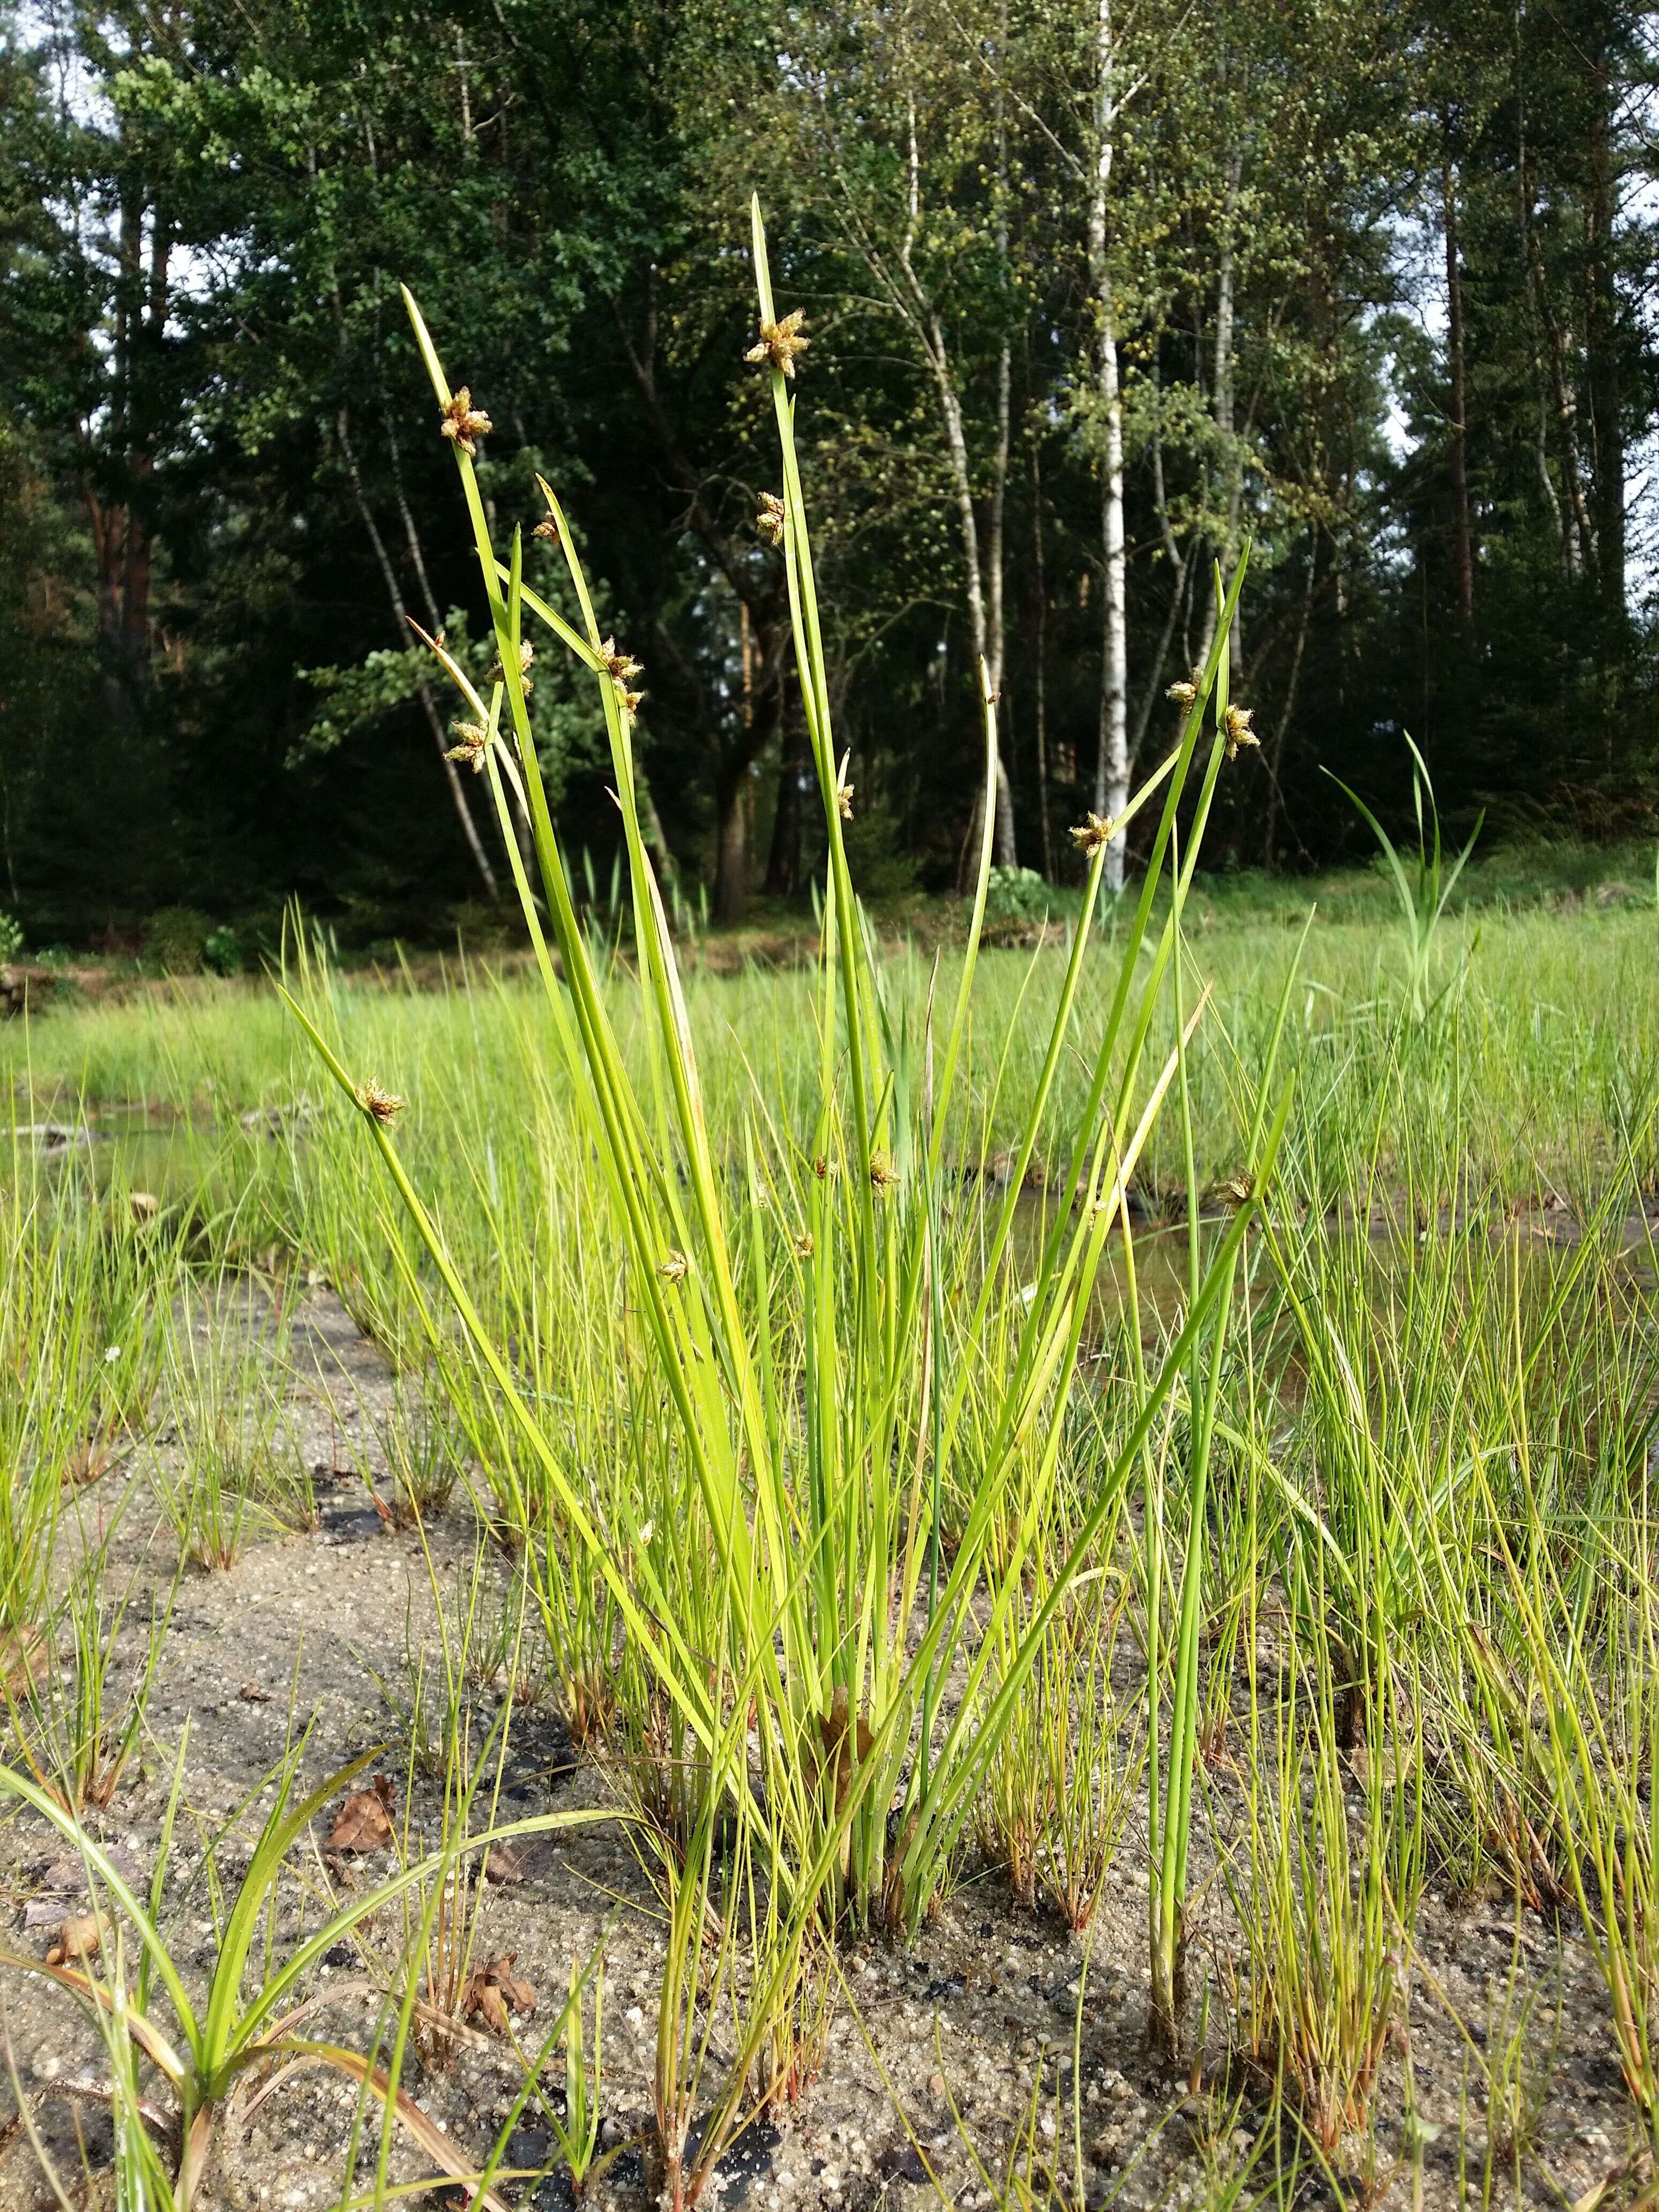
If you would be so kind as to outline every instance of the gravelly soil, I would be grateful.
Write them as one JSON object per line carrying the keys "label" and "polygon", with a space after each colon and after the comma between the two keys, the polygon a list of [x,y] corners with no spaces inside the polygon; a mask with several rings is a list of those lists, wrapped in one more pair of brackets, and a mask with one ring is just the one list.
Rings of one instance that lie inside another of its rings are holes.
{"label": "gravelly soil", "polygon": [[[996,1873],[967,1881],[910,1952],[872,1942],[844,1952],[823,2071],[803,2100],[746,2139],[720,2178],[726,2203],[847,2208],[933,2200],[969,2206],[992,2203],[975,2155],[997,2177],[1042,2083],[1036,2141],[1073,2196],[1077,2092],[1087,2201],[1140,2206],[1212,2197],[1255,2154],[1264,2184],[1273,2160],[1258,2142],[1268,2103],[1226,2060],[1215,2033],[1198,2093],[1149,2054],[1145,2040],[1145,1873],[1133,1832],[1113,1869],[1090,1943],[1078,2085],[1070,2079],[1084,1947],[1055,1920],[1019,1909]],[[280,1759],[294,1714],[312,1723],[301,1768],[307,1786],[386,1739],[391,1717],[375,1677],[404,1682],[406,1639],[432,1641],[432,1574],[446,1589],[474,1558],[477,1534],[465,1513],[450,1512],[420,1537],[381,1523],[356,1469],[376,1470],[374,1429],[393,1406],[389,1373],[330,1292],[309,1292],[295,1322],[290,1423],[314,1481],[319,1526],[252,1542],[230,1571],[185,1573],[177,1589],[143,1751],[91,1830],[130,1851],[148,1883],[178,1747],[189,1728],[171,1899],[179,1960],[203,1984],[215,1952],[202,1843]],[[1567,1929],[1492,1902],[1460,1906],[1437,1894],[1422,1912],[1410,2016],[1423,2201],[1448,2205],[1482,2191],[1488,2155],[1484,2063],[1500,2045],[1504,2008],[1537,2000],[1523,2052],[1541,2105],[1521,2172],[1521,2193],[1541,2203],[1576,2199],[1626,2167],[1636,2132],[1612,2053],[1604,1990],[1587,1948]],[[605,2142],[625,2146],[589,2198],[621,2209],[647,2203],[639,2150],[650,2126],[659,1942],[653,1893],[616,1822],[605,1820],[526,1845],[518,1884],[485,1885],[474,1959],[513,1953],[544,2017],[608,1927],[605,2059]],[[221,2132],[206,2200],[213,2207],[323,2208],[340,2203],[355,2091],[314,2069],[298,2073]],[[76,2129],[94,2168],[108,2157],[101,2044],[64,1992],[11,1968],[0,1974],[0,2015],[36,2130],[75,2200],[83,2169]],[[522,2078],[506,2045],[473,2029],[444,2064],[410,2057],[407,2087],[467,2154],[486,2149]],[[550,1705],[516,1716],[501,1817],[610,1804],[604,1773],[574,1752]],[[1387,2058],[1375,2139],[1304,2179],[1297,2202],[1411,2200],[1400,2050]],[[111,1549],[115,1572],[165,1596],[173,1577],[175,1540],[152,1510],[143,1455],[78,1499],[89,1532],[131,1486]],[[394,1954],[402,1923],[389,1911],[361,1954],[345,1948],[312,1980],[306,2033],[363,2048],[375,2018],[374,1968]],[[58,1914],[42,1877],[63,1851],[33,1816],[13,1815],[0,1832],[0,1875],[14,1952],[42,1958]],[[0,2207],[46,2207],[55,2201],[5,2087]],[[1231,1942],[1218,1884],[1211,1885],[1194,1953],[1223,1960]],[[319,1849],[307,1863],[312,1884],[372,1882],[385,1857],[326,1874]],[[512,2151],[526,2165],[549,2159],[545,2130],[527,2118]],[[1219,1818],[1242,1799],[1224,1758],[1209,1778]],[[217,1323],[232,1330],[261,1316],[264,1294],[251,1290]],[[435,1835],[429,1785],[420,1787],[411,1814],[416,1838]],[[392,2178],[431,2172],[422,2154],[400,2142]],[[1490,2193],[1515,2196],[1513,2166],[1499,2155]],[[142,1594],[119,1647],[136,1665]],[[283,1889],[283,1929],[298,1924],[300,1891]],[[557,2176],[537,2188],[538,2205],[568,2201]]]}

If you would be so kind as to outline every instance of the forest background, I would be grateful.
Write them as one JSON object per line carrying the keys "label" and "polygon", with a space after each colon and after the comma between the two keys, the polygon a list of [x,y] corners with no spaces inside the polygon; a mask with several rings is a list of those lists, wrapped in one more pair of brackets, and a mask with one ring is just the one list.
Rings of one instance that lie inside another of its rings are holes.
{"label": "forest background", "polygon": [[[781,562],[763,525],[775,471],[754,338],[746,202],[763,198],[781,305],[805,313],[797,386],[842,740],[851,747],[854,880],[876,898],[956,887],[975,821],[981,656],[1002,707],[996,859],[1063,884],[1080,868],[1067,825],[1117,806],[1175,729],[1164,694],[1207,647],[1213,572],[1250,548],[1231,676],[1261,744],[1224,795],[1206,860],[1218,870],[1307,869],[1370,848],[1339,776],[1394,823],[1410,817],[1409,730],[1454,830],[1486,811],[1492,836],[1632,838],[1657,826],[1659,110],[1653,12],[1622,0],[471,0],[422,11],[387,0],[35,0],[0,9],[0,894],[33,943],[133,943],[145,915],[182,902],[258,933],[294,894],[352,941],[441,937],[509,888],[411,620],[483,667],[493,656],[449,460],[397,290],[406,282],[490,429],[479,454],[496,529],[542,519],[537,471],[557,485],[602,595],[601,622],[644,666],[639,748],[662,861],[720,920],[805,893],[821,850],[790,664]],[[604,881],[617,841],[597,726],[568,675],[537,665],[533,722],[565,839]],[[531,540],[530,580],[556,591],[557,551]]]}

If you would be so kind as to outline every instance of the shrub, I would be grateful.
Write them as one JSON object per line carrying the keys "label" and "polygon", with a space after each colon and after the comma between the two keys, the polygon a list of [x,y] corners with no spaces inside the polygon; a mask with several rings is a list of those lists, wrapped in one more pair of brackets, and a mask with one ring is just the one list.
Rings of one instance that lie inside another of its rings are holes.
{"label": "shrub", "polygon": [[222,924],[209,932],[202,944],[202,957],[207,967],[216,975],[228,977],[240,973],[244,965],[244,954],[241,940],[234,928]]}
{"label": "shrub", "polygon": [[160,908],[150,916],[145,932],[146,955],[163,973],[176,975],[198,973],[204,965],[204,946],[212,926],[208,916],[193,908],[181,906]]}
{"label": "shrub", "polygon": [[863,809],[857,808],[842,837],[852,880],[860,896],[868,898],[896,897],[916,889],[918,869],[915,858],[905,851],[902,828],[884,800],[877,799]]}
{"label": "shrub", "polygon": [[10,964],[20,959],[24,950],[24,934],[21,923],[15,916],[3,910],[0,910],[0,966]]}
{"label": "shrub", "polygon": [[994,866],[988,872],[986,903],[986,920],[988,926],[1006,926],[1042,921],[1054,902],[1052,889],[1038,872],[1026,867]]}
{"label": "shrub", "polygon": [[507,912],[500,906],[470,899],[453,902],[447,910],[446,918],[450,936],[469,951],[477,952],[499,950],[510,942],[512,933]]}

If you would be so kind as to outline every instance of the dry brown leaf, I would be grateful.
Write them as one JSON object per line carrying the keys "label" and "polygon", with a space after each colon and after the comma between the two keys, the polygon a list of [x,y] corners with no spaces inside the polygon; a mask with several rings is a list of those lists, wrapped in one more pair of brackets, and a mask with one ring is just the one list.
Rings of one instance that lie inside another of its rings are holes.
{"label": "dry brown leaf", "polygon": [[113,1437],[93,1432],[82,1437],[72,1448],[64,1466],[63,1479],[66,1484],[78,1487],[95,1483],[108,1469],[117,1456]]}
{"label": "dry brown leaf", "polygon": [[[836,1688],[830,1712],[817,1717],[817,1729],[823,1749],[818,1763],[819,1777],[833,1776],[834,1803],[839,1812],[850,1791],[855,1762],[861,1763],[868,1757],[875,1739],[864,1716],[852,1717],[848,1690],[843,1685]],[[803,1747],[803,1758],[809,1756],[808,1747]]]}
{"label": "dry brown leaf", "polygon": [[479,2014],[494,2032],[504,2037],[510,2033],[510,2013],[533,2014],[538,2002],[532,1986],[512,1972],[517,1953],[501,1955],[473,1971],[463,1991],[462,2008],[464,2018]]}
{"label": "dry brown leaf", "polygon": [[386,1776],[376,1775],[370,1788],[348,1795],[337,1814],[327,1846],[332,1851],[371,1852],[386,1848],[394,1838],[392,1818],[392,1787]]}
{"label": "dry brown leaf", "polygon": [[0,1633],[0,1678],[8,1692],[29,1688],[48,1671],[52,1661],[49,1644],[44,1629],[40,1625],[29,1624]]}
{"label": "dry brown leaf", "polygon": [[519,1855],[506,1847],[495,1846],[486,1851],[483,1870],[486,1880],[495,1884],[507,1886],[521,1884],[526,1878]]}
{"label": "dry brown leaf", "polygon": [[107,1924],[102,1915],[95,1913],[69,1917],[62,1921],[58,1935],[46,1954],[46,1964],[58,1966],[71,1960],[90,1960],[99,1953]]}
{"label": "dry brown leaf", "polygon": [[242,1702],[260,1703],[270,1702],[270,1693],[264,1691],[257,1682],[248,1681],[242,1686],[238,1694]]}

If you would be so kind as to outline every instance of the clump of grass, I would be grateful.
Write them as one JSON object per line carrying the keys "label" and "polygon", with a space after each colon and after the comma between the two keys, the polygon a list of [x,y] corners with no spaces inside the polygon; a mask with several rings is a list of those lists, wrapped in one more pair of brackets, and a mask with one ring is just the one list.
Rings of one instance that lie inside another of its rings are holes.
{"label": "clump of grass", "polygon": [[38,1632],[49,1613],[52,1571],[64,1498],[110,1470],[122,1456],[118,1437],[146,1408],[179,1261],[176,1243],[164,1237],[147,1241],[130,1218],[109,1212],[78,1162],[65,1164],[64,1180],[54,1185],[40,1158],[13,1140],[9,1176],[0,1187],[0,1636]]}
{"label": "clump of grass", "polygon": [[158,1500],[184,1554],[206,1571],[232,1568],[254,1535],[315,1526],[316,1510],[308,1468],[283,1428],[289,1320],[279,1314],[268,1328],[245,1334],[234,1322],[218,1323],[207,1306],[186,1313],[167,1345],[165,1388],[183,1465],[174,1472],[157,1465],[154,1481]]}
{"label": "clump of grass", "polygon": [[123,1680],[117,1648],[132,1603],[133,1583],[115,1598],[110,1595],[109,1532],[102,1544],[89,1553],[70,1576],[53,1635],[54,1657],[59,1662],[38,1689],[27,1717],[13,1707],[20,1749],[33,1775],[71,1812],[107,1808],[139,1740],[162,1659],[163,1642],[172,1611],[171,1594],[164,1608],[153,1602],[142,1649]]}
{"label": "clump of grass", "polygon": [[[1341,1751],[1328,1660],[1316,1659],[1311,1674],[1298,1670],[1273,1714],[1272,1745],[1253,1744],[1249,1881],[1237,1899],[1249,1966],[1240,2011],[1247,2052],[1259,2077],[1291,2094],[1313,2140],[1326,2158],[1334,2158],[1348,2136],[1368,2137],[1382,2060],[1407,2002],[1407,1965],[1421,1882],[1420,1747],[1385,1731],[1361,1753]],[[1376,1698],[1376,1717],[1407,1727],[1384,1691]],[[1359,1797],[1358,1820],[1350,1811],[1351,1792]]]}
{"label": "clump of grass", "polygon": [[[637,815],[626,656],[599,635],[574,538],[547,485],[575,616],[569,620],[526,582],[521,538],[497,556],[469,454],[453,447],[500,659],[488,701],[437,641],[432,646],[472,722],[546,993],[550,1036],[630,1287],[626,1358],[651,1377],[651,1405],[631,1427],[628,1476],[596,1492],[488,1329],[440,1225],[415,1193],[380,1095],[349,1077],[308,966],[295,973],[295,1009],[368,1129],[465,1334],[477,1381],[462,1388],[495,1404],[528,1468],[512,1504],[527,1522],[538,1493],[555,1500],[575,1574],[601,1577],[647,1699],[666,1730],[665,1763],[695,1784],[674,1823],[694,1832],[704,1791],[763,1836],[787,1889],[835,1922],[914,1929],[927,1911],[1049,1624],[1182,1378],[1200,1377],[1221,1328],[1253,1196],[1205,1257],[1194,1244],[1188,1318],[1157,1372],[1142,1377],[1115,1466],[1051,1570],[1049,1595],[1010,1649],[1006,1633],[1056,1481],[1060,1431],[1105,1244],[1166,1094],[1187,1080],[1179,911],[1228,749],[1225,713],[1203,739],[1233,599],[1175,747],[1129,808],[1159,807],[1143,890],[1121,935],[1119,981],[1086,1053],[1089,1090],[1069,1127],[1048,1128],[1055,1079],[1071,1048],[1111,825],[1084,825],[1090,864],[1083,910],[1002,1205],[986,1239],[946,1215],[944,1154],[961,1071],[992,845],[988,807],[973,926],[953,1006],[913,1026],[890,995],[854,892],[842,828],[846,805],[788,392],[771,372],[784,484],[783,566],[829,848],[817,1006],[817,1078],[805,1123],[787,1131],[758,1086],[742,1111],[738,1171],[716,1157],[673,939]],[[650,1107],[635,1085],[579,915],[543,788],[523,695],[527,616],[593,677],[623,823]],[[1063,1191],[1030,1283],[1012,1285],[1004,1265],[1025,1170],[1043,1148],[1067,1163]],[[760,1779],[733,1755],[717,1698],[720,1681],[746,1683],[757,1705]],[[1169,1832],[1183,1856],[1191,1732],[1176,1727]],[[1264,1188],[1284,1123],[1285,1105],[1257,1115],[1250,1172]],[[512,828],[515,804],[530,819],[543,896],[533,895]],[[413,301],[410,313],[442,409],[451,394]],[[969,1392],[984,1338],[1006,1342],[1012,1356]],[[759,214],[753,234],[761,319],[774,312]],[[941,1690],[957,1654],[967,1659],[965,1694],[947,1715]],[[975,1649],[974,1602],[988,1577],[993,1633]],[[1176,1036],[1166,1052],[1150,1041],[1172,989]],[[994,701],[985,698],[988,775],[995,758]],[[942,1557],[944,1499],[952,1500],[954,1556]],[[999,1637],[1004,1646],[995,1692],[981,1692]],[[1176,886],[1174,909],[1154,920],[1165,875]],[[1194,811],[1176,866],[1177,809]]]}
{"label": "clump of grass", "polygon": [[1047,1785],[1047,1819],[1038,1856],[1038,1880],[1073,1933],[1088,1930],[1125,1832],[1145,1768],[1145,1738],[1114,1689],[1113,1669],[1125,1593],[1099,1568],[1054,1617],[1053,1636],[1037,1672],[1047,1690],[1048,1717],[1042,1734]]}
{"label": "clump of grass", "polygon": [[[977,1802],[976,1826],[981,1850],[992,1863],[1006,1869],[1015,1899],[1028,1911],[1046,1897],[1075,1933],[1088,1929],[1130,1814],[1145,1764],[1144,1735],[1120,1700],[1112,1678],[1127,1594],[1127,1579],[1115,1561],[1115,1528],[1103,1533],[1095,1560],[1075,1577],[1064,1602],[1052,1613],[1012,1718],[988,1767]],[[1018,1653],[1023,1619],[1007,1627],[987,1680],[988,1696],[1000,1689],[1001,1655]],[[1047,1568],[1041,1559],[1033,1576],[1029,1607],[1035,1610],[1047,1594]]]}
{"label": "clump of grass", "polygon": [[[1527,1753],[1558,1812],[1566,1880],[1590,1949],[1607,1985],[1618,2064],[1651,2142],[1659,2148],[1659,1811],[1649,1786],[1659,1747],[1659,1597],[1645,1568],[1646,1547],[1629,1553],[1589,1545],[1565,1572],[1560,1551],[1545,1537],[1535,1489],[1527,1485],[1528,1516],[1504,1546],[1528,1661],[1528,1693],[1517,1722],[1524,1726]],[[1650,1514],[1644,1497],[1635,1525],[1646,1530]]]}
{"label": "clump of grass", "polygon": [[[1232,1888],[1245,2055],[1274,2100],[1249,2154],[1212,2147],[1207,2184],[1219,2203],[1294,2196],[1303,2171],[1372,2129],[1388,2039],[1399,2032],[1422,1867],[1578,1916],[1605,1976],[1620,2068],[1650,2134],[1656,2129],[1655,1652],[1650,1457],[1659,1364],[1644,1193],[1658,1170],[1650,919],[1495,921],[1476,951],[1419,762],[1416,858],[1382,843],[1407,935],[1404,975],[1379,962],[1375,929],[1201,927],[1219,908],[1195,872],[1227,757],[1230,586],[1191,706],[1141,793],[1146,872],[1108,915],[1099,893],[1108,825],[1081,824],[1087,865],[1064,947],[980,960],[992,881],[988,818],[966,940],[941,961],[874,948],[842,802],[857,777],[838,746],[790,386],[769,369],[782,490],[781,569],[826,844],[811,969],[710,987],[684,968],[688,929],[641,837],[625,653],[601,634],[577,536],[549,489],[558,553],[494,538],[470,455],[455,461],[501,669],[482,689],[434,643],[479,743],[535,969],[490,994],[366,992],[308,935],[289,939],[289,995],[361,1124],[296,1122],[246,1172],[293,1248],[313,1253],[400,1368],[384,1438],[393,1509],[417,1523],[470,1486],[491,1536],[392,1689],[407,1783],[437,1782],[442,1850],[405,1863],[379,1973],[393,2035],[385,2103],[409,2047],[440,2055],[472,1956],[478,1896],[462,1875],[500,1781],[507,1717],[549,1676],[573,1738],[606,1759],[661,1892],[671,1954],[658,2017],[656,2138],[669,2201],[695,2203],[745,2124],[805,2091],[822,2058],[836,1942],[850,1930],[911,1935],[938,1906],[976,1831],[1021,1896],[1085,1929],[1146,1791],[1151,2027],[1206,2064],[1184,1984],[1193,1873],[1212,1843]],[[217,1564],[310,1508],[283,1457],[267,1352],[204,1339],[174,1304],[186,1236],[70,1172],[52,1186],[14,1143],[0,1317],[0,1645],[34,1787],[64,1811],[112,1791],[137,1725],[112,1659],[120,1614],[94,1563],[52,1597],[78,1449],[127,1437],[167,1381],[189,1471],[161,1490],[183,1551]],[[522,677],[527,631],[591,682],[623,830],[609,893],[560,846],[529,733]],[[136,2111],[159,1962],[139,1930],[92,1994],[124,2110]],[[247,998],[233,1033],[201,1012],[226,1099],[301,1094],[274,1010]],[[560,2143],[575,2179],[595,2172],[601,2045],[573,1970]],[[1485,2191],[1536,2118],[1518,2014],[1494,2023]],[[1035,2096],[993,2199],[1031,2203],[1082,2193],[1054,2144],[1069,2115]],[[112,1014],[97,1079],[143,1091],[186,1033],[166,1006],[143,1036]],[[200,1214],[188,1233],[209,1273],[234,1241]],[[28,1686],[55,1613],[69,1673]],[[1135,1706],[1112,1685],[1125,1635],[1146,1672]],[[191,2043],[178,2100],[214,2102]],[[1167,1231],[1143,1229],[1129,1194],[1162,1193]],[[419,315],[413,322],[441,407],[449,386]],[[757,307],[775,309],[757,221]]]}
{"label": "clump of grass", "polygon": [[392,1486],[391,1511],[403,1523],[430,1518],[447,1510],[466,1477],[467,1444],[454,1419],[447,1398],[434,1392],[427,1382],[403,1374],[395,1378],[391,1404],[375,1426],[380,1451]]}
{"label": "clump of grass", "polygon": [[[720,2165],[767,2112],[800,2096],[821,2063],[830,2019],[829,1978],[810,1909],[787,1900],[779,1884],[778,1828],[773,1828],[769,1858],[758,1855],[758,1826],[745,1823],[720,1847],[727,1817],[720,1796],[705,1790],[692,1830],[681,1844],[649,1828],[640,1847],[662,1906],[664,1961],[658,2002],[653,2083],[653,2136],[647,2170],[664,2212],[687,2212],[718,2192]],[[716,1750],[742,1738],[744,1699],[736,1698]]]}

